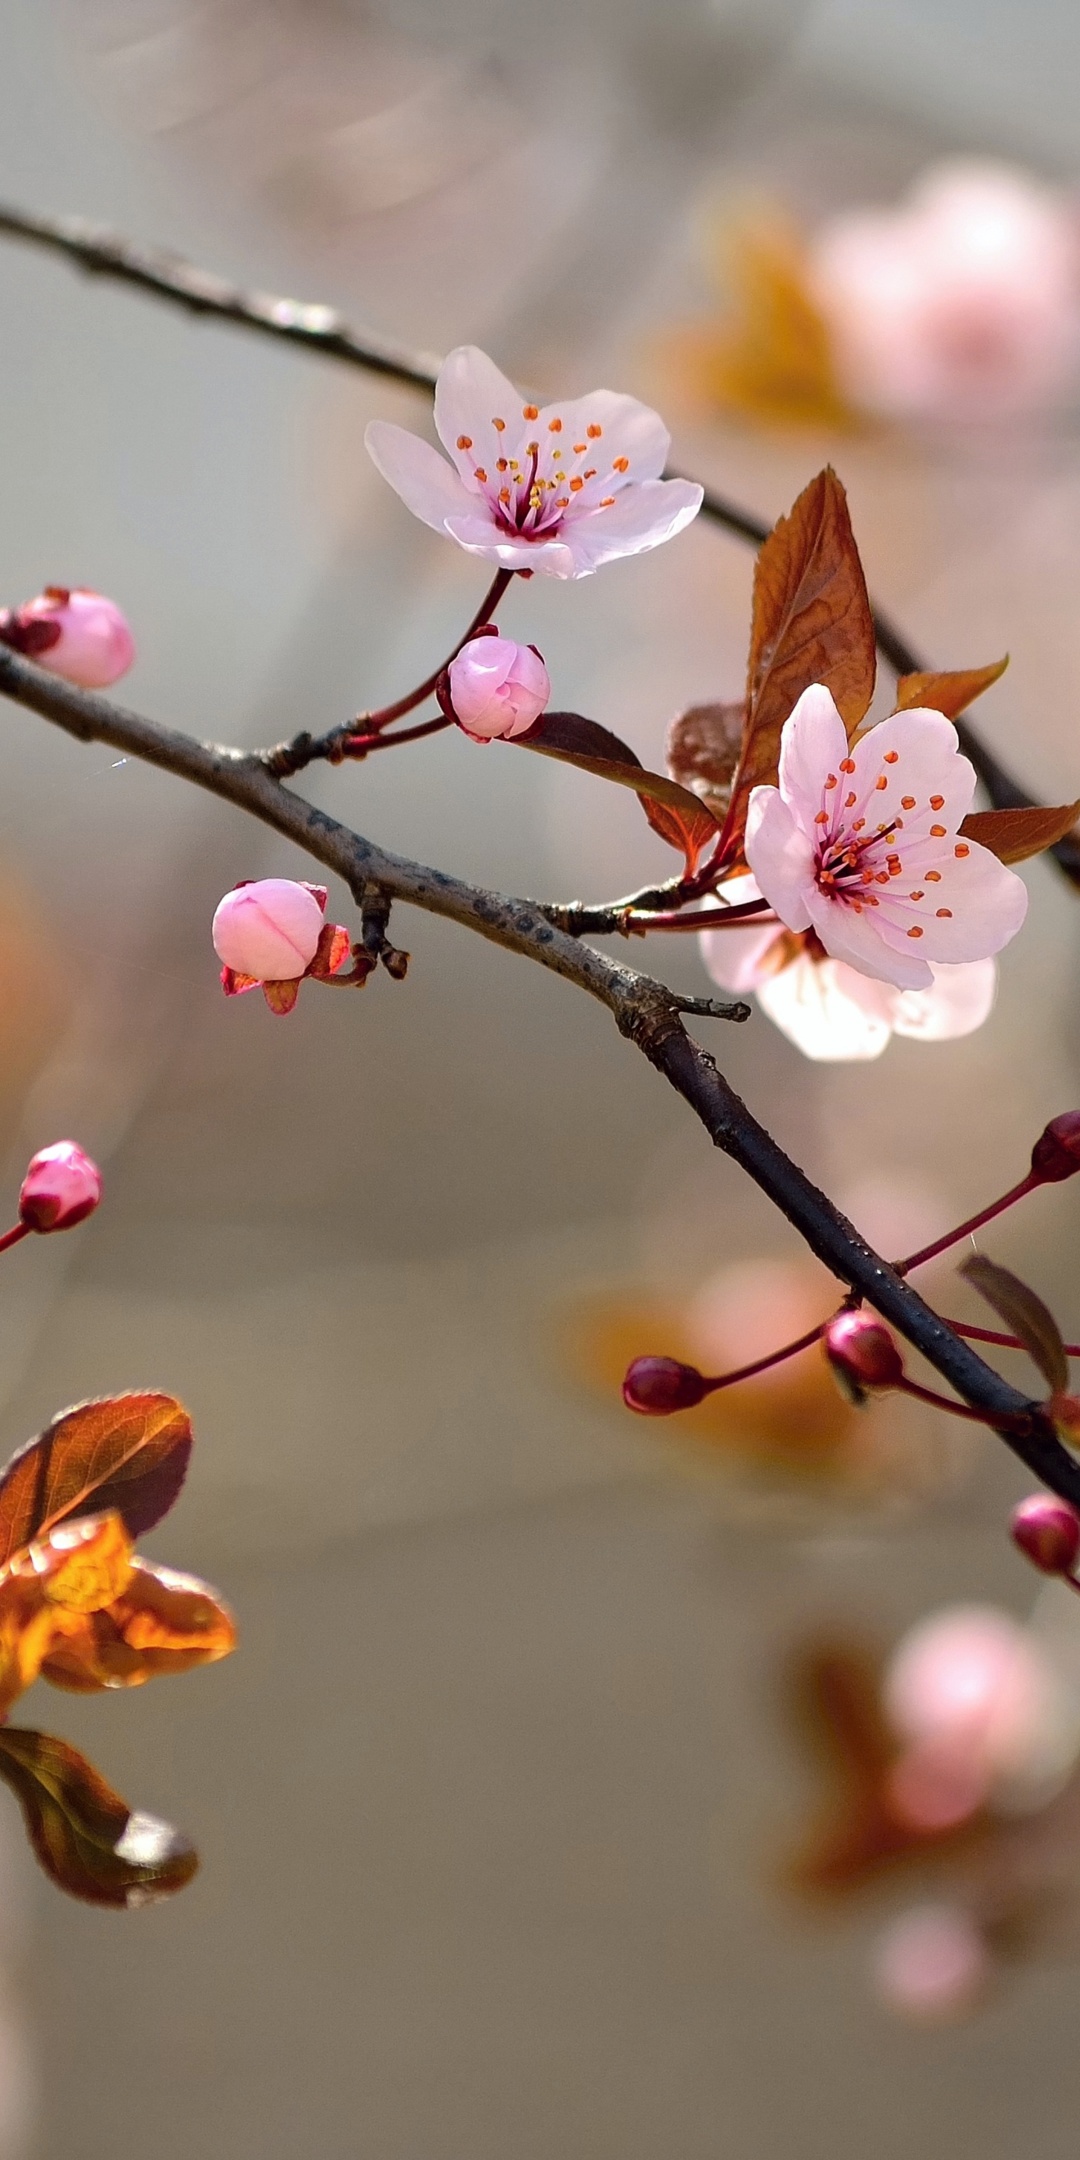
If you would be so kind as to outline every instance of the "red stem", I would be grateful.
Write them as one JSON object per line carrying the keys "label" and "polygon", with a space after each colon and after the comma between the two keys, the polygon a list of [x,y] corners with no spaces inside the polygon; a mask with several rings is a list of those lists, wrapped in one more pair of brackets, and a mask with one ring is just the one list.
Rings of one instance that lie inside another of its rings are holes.
{"label": "red stem", "polygon": [[452,724],[448,718],[441,715],[424,723],[389,734],[373,734],[348,736],[342,746],[345,757],[357,760],[367,756],[372,751],[395,746],[399,744],[418,740],[446,728]]}
{"label": "red stem", "polygon": [[990,1414],[943,1396],[904,1376],[895,1383],[898,1389],[923,1402],[961,1418],[996,1428],[1005,1428],[1015,1431],[1028,1431],[1031,1427],[1031,1419],[1022,1415],[1012,1416],[1001,1413]]}
{"label": "red stem", "polygon": [[493,619],[497,607],[516,571],[500,569],[496,574],[488,591],[467,628],[449,655],[431,675],[413,691],[386,707],[357,716],[357,724],[374,733],[379,731],[393,721],[411,712],[433,694],[440,677],[452,661],[483,624]]}
{"label": "red stem", "polygon": [[771,1353],[743,1367],[722,1375],[706,1378],[707,1392],[711,1393],[757,1374],[811,1346],[821,1337],[825,1323],[822,1323],[779,1351]]}
{"label": "red stem", "polygon": [[1002,1196],[956,1228],[902,1261],[895,1264],[895,1272],[904,1275],[938,1255],[1000,1214],[1043,1182],[1034,1172],[1029,1172],[1027,1176]]}
{"label": "red stem", "polygon": [[[1012,1349],[1026,1350],[1026,1346],[1015,1336],[946,1318],[946,1324],[956,1333],[966,1338]],[[1072,1358],[1080,1358],[1080,1345],[1063,1344],[1063,1348],[1066,1355]]]}
{"label": "red stem", "polygon": [[651,915],[634,915],[630,919],[633,928],[647,931],[660,930],[689,932],[720,927],[735,926],[746,917],[756,917],[763,927],[779,920],[771,913],[767,900],[760,899],[713,910],[702,910],[692,914],[681,912]]}
{"label": "red stem", "polygon": [[30,1233],[30,1225],[19,1222],[0,1238],[0,1252],[5,1251],[19,1242]]}

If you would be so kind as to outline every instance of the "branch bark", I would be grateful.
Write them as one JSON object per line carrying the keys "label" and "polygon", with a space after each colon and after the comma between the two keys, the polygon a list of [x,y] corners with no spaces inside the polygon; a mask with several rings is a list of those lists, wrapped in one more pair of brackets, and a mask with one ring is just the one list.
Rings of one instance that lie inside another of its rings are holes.
{"label": "branch bark", "polygon": [[[312,354],[354,366],[418,390],[433,392],[439,364],[438,357],[404,348],[369,330],[354,331],[332,307],[244,289],[167,251],[141,248],[102,226],[80,218],[45,216],[0,204],[0,236],[24,241],[61,256],[86,274],[119,281],[195,315],[223,320],[254,334],[286,342]],[[973,765],[994,808],[1030,807],[1034,800],[984,744],[969,722],[958,722],[961,747]],[[737,537],[760,547],[770,527],[714,490],[706,488],[701,514]],[[884,612],[874,608],[879,653],[898,674],[918,672],[926,666]],[[1080,889],[1080,833],[1068,835],[1050,851],[1066,879]],[[693,477],[669,467],[667,477]]]}
{"label": "branch bark", "polygon": [[602,954],[557,927],[541,904],[492,892],[384,850],[283,786],[256,756],[228,746],[200,741],[60,680],[0,645],[0,692],[83,742],[100,741],[205,789],[292,840],[347,883],[361,911],[379,894],[443,916],[561,976],[605,1005],[618,1025],[695,1112],[712,1141],[751,1176],[845,1288],[865,1299],[900,1331],[969,1405],[993,1416],[1028,1418],[1028,1429],[1000,1434],[1037,1477],[1074,1506],[1080,1507],[1080,1468],[1058,1439],[1046,1415],[984,1362],[870,1246],[762,1127],[682,1024],[679,997],[657,981]]}

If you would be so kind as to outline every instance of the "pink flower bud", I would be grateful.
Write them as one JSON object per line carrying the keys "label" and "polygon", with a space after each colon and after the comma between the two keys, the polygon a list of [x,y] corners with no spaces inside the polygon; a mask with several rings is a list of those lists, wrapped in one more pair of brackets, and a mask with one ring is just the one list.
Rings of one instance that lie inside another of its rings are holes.
{"label": "pink flower bud", "polygon": [[95,1210],[102,1196],[102,1180],[100,1170],[76,1143],[62,1140],[38,1152],[30,1162],[20,1191],[19,1204],[20,1221],[30,1230],[45,1233],[72,1228]]}
{"label": "pink flower bud", "polygon": [[1010,1527],[1013,1541],[1037,1569],[1050,1575],[1069,1575],[1080,1556],[1080,1518],[1066,1502],[1050,1494],[1040,1493],[1026,1498],[1014,1510]]}
{"label": "pink flower bud", "polygon": [[227,968],[258,981],[281,981],[301,978],[314,957],[322,932],[326,896],[320,887],[321,897],[307,884],[278,877],[241,884],[225,895],[215,913],[212,926],[213,947]]}
{"label": "pink flower bud", "polygon": [[473,638],[448,666],[449,691],[454,717],[465,732],[477,741],[518,736],[530,728],[549,703],[550,681],[544,661],[534,648],[500,636],[487,636]]}
{"label": "pink flower bud", "polygon": [[129,670],[135,658],[134,640],[124,615],[113,601],[87,588],[48,588],[39,596],[0,621],[0,639],[35,660],[43,668],[84,689],[108,688]]}
{"label": "pink flower bud", "polygon": [[624,1401],[628,1408],[645,1415],[663,1416],[695,1406],[708,1394],[707,1383],[697,1369],[674,1359],[660,1356],[643,1356],[632,1362],[624,1378],[622,1390]]}
{"label": "pink flower bud", "polygon": [[842,1392],[859,1403],[867,1392],[896,1387],[903,1381],[903,1363],[892,1336],[882,1322],[865,1310],[841,1310],[828,1323],[824,1331],[823,1348]]}
{"label": "pink flower bud", "polygon": [[1080,1111],[1065,1112],[1050,1121],[1033,1148],[1031,1160],[1032,1175],[1041,1182],[1063,1181],[1080,1170]]}

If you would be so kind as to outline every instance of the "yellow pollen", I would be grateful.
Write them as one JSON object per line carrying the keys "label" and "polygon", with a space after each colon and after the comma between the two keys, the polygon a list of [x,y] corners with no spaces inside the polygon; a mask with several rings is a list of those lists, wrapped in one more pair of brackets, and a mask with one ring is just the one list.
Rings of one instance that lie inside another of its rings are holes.
{"label": "yellow pollen", "polygon": [[520,465],[518,460],[514,459],[510,459],[509,462],[510,470],[516,474],[520,472]]}
{"label": "yellow pollen", "polygon": [[929,803],[932,810],[938,811],[943,807],[945,799],[943,795],[932,795],[929,799]]}
{"label": "yellow pollen", "polygon": [[936,909],[936,917],[939,919],[951,919],[952,915],[952,911],[947,908]]}
{"label": "yellow pollen", "polygon": [[539,415],[539,409],[533,405],[527,405],[522,408],[524,418],[531,421],[537,419]]}
{"label": "yellow pollen", "polygon": [[902,806],[904,809],[911,810],[916,806],[916,798],[908,795],[901,798]]}
{"label": "yellow pollen", "polygon": [[946,828],[939,825],[933,825],[929,828],[931,837],[940,838],[946,836]]}
{"label": "yellow pollen", "polygon": [[851,775],[856,770],[854,761],[849,758],[840,761],[840,771]]}
{"label": "yellow pollen", "polygon": [[587,426],[586,431],[588,438],[595,440],[600,438],[602,434],[602,428],[600,424],[592,423]]}
{"label": "yellow pollen", "polygon": [[621,473],[625,473],[628,469],[629,465],[629,459],[623,455],[613,460],[613,469]]}
{"label": "yellow pollen", "polygon": [[883,754],[883,761],[887,764],[894,764],[898,761],[899,753],[893,749]]}
{"label": "yellow pollen", "polygon": [[539,455],[540,446],[538,442],[533,441],[526,444],[527,454],[531,457]]}
{"label": "yellow pollen", "polygon": [[920,938],[923,934],[922,926],[914,926],[908,929],[907,934],[909,938]]}
{"label": "yellow pollen", "polygon": [[960,843],[954,847],[954,855],[958,858],[966,858],[971,853],[968,844]]}

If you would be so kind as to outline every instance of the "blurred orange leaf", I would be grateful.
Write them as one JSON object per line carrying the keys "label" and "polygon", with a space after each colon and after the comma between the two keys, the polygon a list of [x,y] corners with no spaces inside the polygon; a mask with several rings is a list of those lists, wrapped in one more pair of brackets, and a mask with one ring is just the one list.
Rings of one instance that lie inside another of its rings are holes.
{"label": "blurred orange leaf", "polygon": [[86,1402],[57,1416],[41,1434],[21,1448],[0,1475],[0,1565],[64,1518],[117,1511],[132,1538],[155,1525],[173,1504],[183,1484],[193,1440],[189,1417],[177,1399],[161,1393],[133,1393]]}
{"label": "blurred orange leaf", "polygon": [[776,783],[781,732],[800,694],[814,682],[828,686],[851,736],[869,709],[876,676],[876,638],[864,576],[850,521],[845,491],[832,468],[826,468],[802,492],[789,515],[780,519],[760,551],[756,568],[747,686],[748,720],[725,829],[728,846],[742,835],[749,793],[756,785]]}
{"label": "blurred orange leaf", "polygon": [[929,671],[912,673],[900,678],[897,685],[896,710],[927,707],[940,712],[950,719],[958,718],[973,701],[1002,676],[1008,664],[1007,655],[999,661],[982,668],[951,671]]}
{"label": "blurred orange leaf", "polygon": [[199,1865],[195,1848],[170,1825],[149,1814],[133,1812],[83,1756],[59,1739],[29,1729],[0,1728],[0,1775],[17,1796],[37,1859],[56,1885],[69,1893],[94,1904],[123,1908],[142,1904],[177,1892],[191,1880]]}
{"label": "blurred orange leaf", "polygon": [[985,847],[1006,864],[1023,861],[1053,846],[1071,830],[1080,818],[1080,800],[1071,804],[1052,807],[1036,806],[971,813],[963,820],[959,830],[967,838]]}

